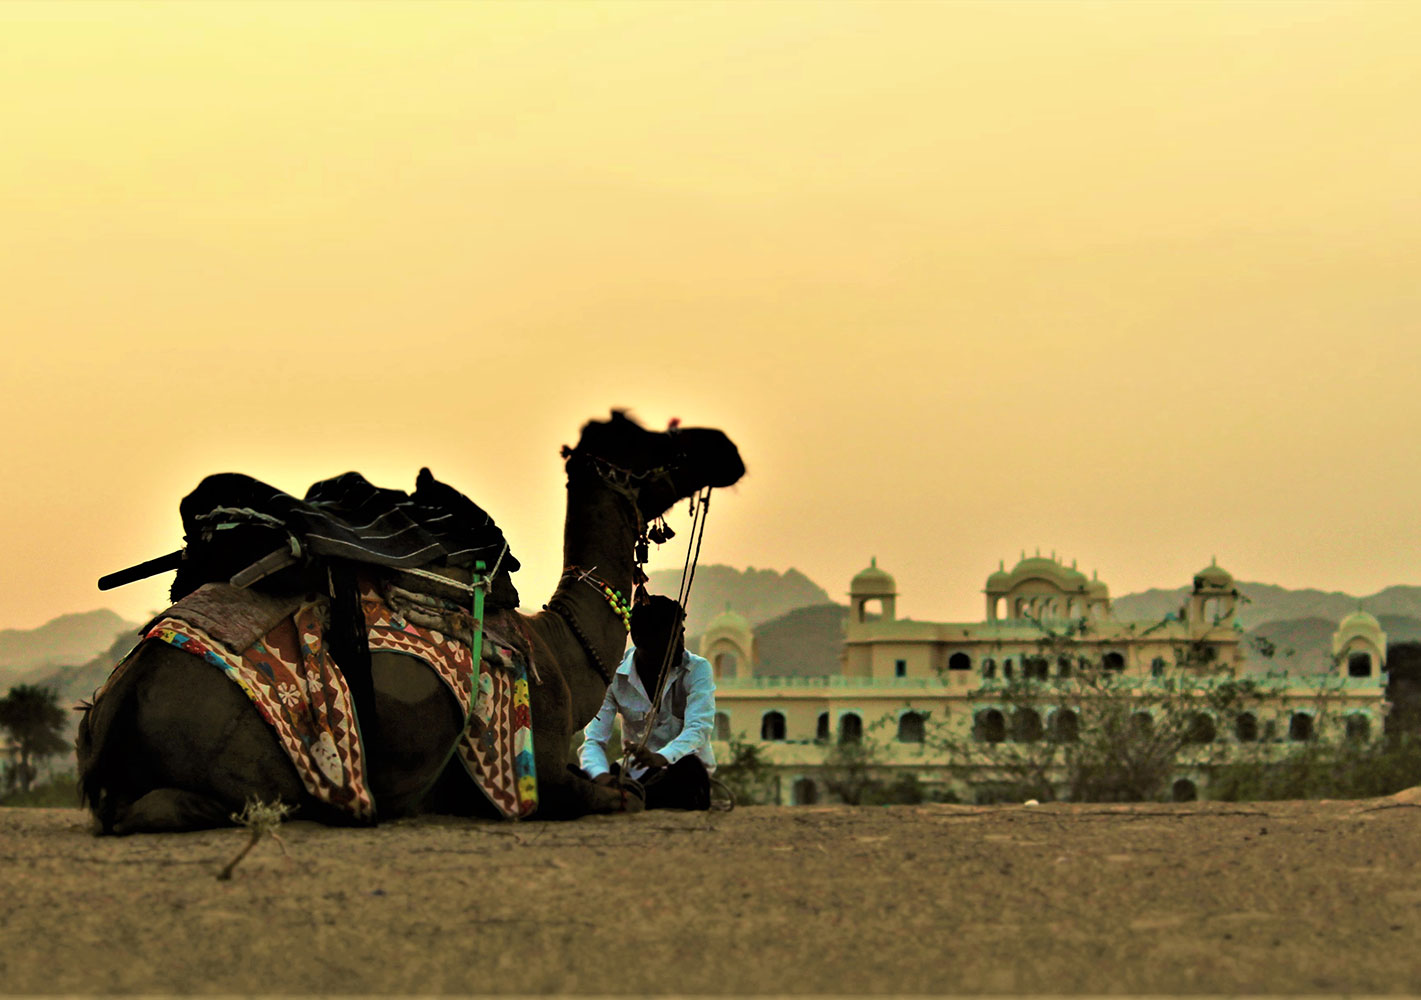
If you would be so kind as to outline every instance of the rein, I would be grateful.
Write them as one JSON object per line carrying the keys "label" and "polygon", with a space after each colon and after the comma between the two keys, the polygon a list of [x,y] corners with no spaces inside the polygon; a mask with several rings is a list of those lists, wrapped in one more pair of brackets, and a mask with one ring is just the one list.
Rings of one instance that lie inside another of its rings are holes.
{"label": "rein", "polygon": [[[682,625],[684,622],[684,612],[688,602],[698,561],[706,524],[711,493],[711,488],[707,487],[692,498],[691,512],[692,516],[691,541],[688,545],[677,600],[683,611]],[[658,715],[664,695],[672,663],[674,644],[668,642],[664,651],[654,695],[652,699],[644,733],[637,745],[638,749],[645,749]],[[622,756],[621,769],[624,775],[631,755],[629,751]]]}
{"label": "rein", "polygon": [[[662,519],[655,518],[650,530],[639,504],[641,489],[652,483],[665,481],[674,487],[670,466],[659,466],[638,474],[595,455],[582,454],[565,446],[561,455],[567,462],[569,477],[580,472],[591,472],[609,489],[629,503],[637,526],[634,581],[635,595],[630,601],[604,580],[594,575],[595,566],[585,570],[575,566],[565,567],[562,578],[584,583],[598,591],[629,632],[632,605],[645,594],[643,586],[646,578],[643,568],[649,558],[648,541],[662,543],[675,535]],[[691,497],[691,535],[677,596],[683,615],[689,599],[702,545],[712,489],[708,485]],[[579,624],[571,606],[556,595],[545,607],[565,621],[582,646],[594,668],[608,686],[612,685],[612,673]],[[674,644],[667,642],[645,728],[637,748],[645,749],[658,715],[665,693],[672,663]],[[618,782],[624,810],[628,788],[639,788],[641,784],[629,776],[628,767],[631,756],[629,749],[621,757]]]}

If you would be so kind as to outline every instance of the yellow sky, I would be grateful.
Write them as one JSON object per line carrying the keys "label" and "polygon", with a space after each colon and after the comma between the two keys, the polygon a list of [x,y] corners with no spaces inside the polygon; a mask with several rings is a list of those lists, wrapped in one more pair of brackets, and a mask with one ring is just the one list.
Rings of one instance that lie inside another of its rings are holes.
{"label": "yellow sky", "polygon": [[[740,443],[751,474],[714,504],[703,560],[803,571],[838,596],[871,555],[897,577],[908,616],[977,618],[985,574],[1037,545],[1098,569],[1114,593],[1181,584],[1213,555],[1241,578],[1362,593],[1421,580],[1421,467],[1414,442],[1421,424],[1421,5],[1409,3],[1029,3],[127,4],[0,4],[0,419],[5,424],[0,627],[32,627],[60,613],[107,605],[135,619],[161,603],[162,583],[98,594],[96,577],[178,545],[177,501],[208,472],[242,470],[293,492],[352,467],[379,484],[409,489],[421,464],[470,494],[498,518],[525,566],[518,581],[528,605],[540,604],[557,576],[563,495],[557,450],[585,419],[627,405],[648,422],[720,425]],[[680,566],[679,539],[656,562]]]}

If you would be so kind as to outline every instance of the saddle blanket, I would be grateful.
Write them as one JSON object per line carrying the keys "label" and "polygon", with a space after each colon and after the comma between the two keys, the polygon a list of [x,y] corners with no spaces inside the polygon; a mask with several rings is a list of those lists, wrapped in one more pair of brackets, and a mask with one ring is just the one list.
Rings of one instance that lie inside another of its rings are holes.
{"label": "saddle blanket", "polygon": [[[323,641],[328,598],[313,595],[243,650],[233,650],[190,620],[181,601],[153,622],[143,639],[165,642],[220,668],[244,691],[273,730],[292,761],[309,794],[361,821],[373,821],[376,807],[367,782],[363,749],[349,686]],[[430,666],[455,696],[468,723],[453,753],[475,784],[505,818],[529,817],[538,806],[525,653],[504,637],[517,631],[510,612],[490,612],[484,624],[483,655],[475,672],[468,644],[435,629],[418,626],[390,606],[370,582],[362,579],[360,597],[371,653],[388,652],[414,656]]]}

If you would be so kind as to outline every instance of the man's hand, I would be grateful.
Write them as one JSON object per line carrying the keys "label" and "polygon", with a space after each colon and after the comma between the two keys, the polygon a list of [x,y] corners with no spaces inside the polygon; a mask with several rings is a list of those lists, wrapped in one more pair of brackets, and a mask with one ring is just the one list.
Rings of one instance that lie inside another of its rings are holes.
{"label": "man's hand", "polygon": [[613,775],[609,772],[604,772],[593,779],[595,783],[604,786],[610,786],[614,781]]}
{"label": "man's hand", "polygon": [[663,768],[669,766],[668,760],[659,753],[651,751],[643,746],[628,741],[625,745],[626,753],[639,765],[646,768]]}

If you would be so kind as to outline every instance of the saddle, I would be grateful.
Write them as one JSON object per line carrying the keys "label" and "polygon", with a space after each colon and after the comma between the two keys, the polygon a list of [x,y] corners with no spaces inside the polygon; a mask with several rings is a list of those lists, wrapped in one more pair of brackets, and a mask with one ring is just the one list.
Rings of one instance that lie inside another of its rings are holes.
{"label": "saddle", "polygon": [[[251,696],[295,758],[310,751],[313,738],[329,744],[302,773],[314,793],[317,777],[341,786],[336,803],[365,819],[374,813],[361,773],[359,739],[378,739],[370,658],[372,648],[407,652],[425,659],[455,692],[476,729],[493,714],[512,718],[515,686],[521,726],[508,724],[508,747],[497,747],[481,732],[469,734],[459,755],[478,782],[481,750],[506,757],[516,734],[521,746],[528,746],[526,677],[522,670],[489,672],[484,653],[510,648],[505,642],[482,643],[485,614],[499,621],[519,603],[510,575],[520,567],[495,521],[479,505],[421,468],[413,493],[376,487],[355,471],[313,484],[301,500],[244,474],[224,473],[206,477],[180,504],[184,548],[101,578],[101,591],[175,569],[170,608],[143,629],[145,638],[162,640],[203,656],[227,671]],[[317,726],[294,725],[279,696],[260,697],[253,676],[270,675],[280,664],[292,692],[298,676],[307,691],[317,675],[340,675],[319,702],[344,703]],[[525,771],[506,767],[497,779],[479,785],[513,786],[512,795],[489,795],[506,815],[531,811]],[[285,631],[303,641],[286,651]],[[490,697],[502,705],[497,712],[483,702]],[[376,620],[392,613],[398,626]],[[265,655],[277,648],[294,655]]]}

